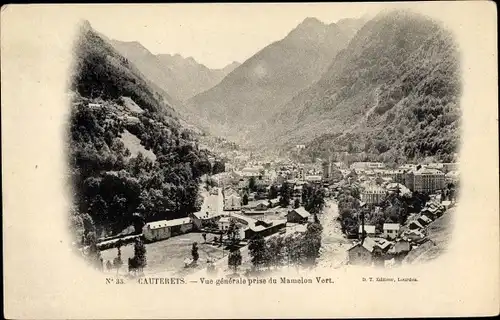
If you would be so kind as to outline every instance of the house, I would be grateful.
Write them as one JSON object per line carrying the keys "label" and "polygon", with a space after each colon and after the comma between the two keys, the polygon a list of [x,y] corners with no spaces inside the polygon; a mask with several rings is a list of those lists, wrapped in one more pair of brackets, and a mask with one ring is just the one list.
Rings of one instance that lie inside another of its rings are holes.
{"label": "house", "polygon": [[372,185],[367,187],[361,192],[361,198],[360,200],[369,204],[377,204],[381,203],[384,199],[386,195],[386,190],[380,186]]}
{"label": "house", "polygon": [[230,223],[230,218],[228,217],[222,217],[217,221],[217,225],[219,229],[223,231],[227,231],[229,227]]}
{"label": "house", "polygon": [[89,103],[88,106],[90,109],[98,109],[102,108],[102,105],[97,103]]}
{"label": "house", "polygon": [[370,265],[376,260],[376,256],[382,254],[382,250],[376,242],[372,238],[368,237],[362,241],[356,244],[349,249],[348,250],[348,256],[349,264],[358,265]]}
{"label": "house", "polygon": [[248,200],[250,201],[254,201],[256,198],[256,194],[253,192],[251,192],[248,196]]}
{"label": "house", "polygon": [[304,180],[308,182],[314,183],[317,182],[317,183],[321,182],[322,178],[322,176],[316,175],[307,175]]}
{"label": "house", "polygon": [[269,201],[263,200],[259,200],[254,207],[254,210],[263,211],[267,210],[269,207]]}
{"label": "house", "polygon": [[295,187],[294,185],[293,191],[293,195],[297,197],[300,197],[302,194],[303,186],[301,185],[296,185]]}
{"label": "house", "polygon": [[426,216],[432,220],[433,220],[440,216],[441,214],[444,210],[439,208],[440,207],[432,206],[427,206],[429,207],[425,207],[421,212],[420,211],[421,215]]}
{"label": "house", "polygon": [[383,226],[383,231],[384,237],[391,239],[394,239],[398,237],[400,229],[400,225],[397,223],[384,223]]}
{"label": "house", "polygon": [[385,239],[379,238],[375,238],[373,239],[377,244],[377,245],[382,251],[387,252],[393,244],[394,243]]}
{"label": "house", "polygon": [[425,236],[421,231],[415,230],[408,230],[402,234],[402,238],[406,240],[413,241],[417,241],[421,240],[426,237]]}
{"label": "house", "polygon": [[[366,234],[368,237],[373,236],[375,236],[376,232],[376,230],[375,225],[364,225],[364,230]],[[362,234],[362,230],[363,226],[361,224],[358,229],[358,234],[360,238]]]}
{"label": "house", "polygon": [[240,180],[237,185],[238,190],[242,190],[248,188],[248,180]]}
{"label": "house", "polygon": [[311,215],[309,212],[302,207],[300,207],[289,211],[286,216],[287,218],[287,222],[296,223],[306,223]]}
{"label": "house", "polygon": [[446,172],[445,179],[445,183],[448,184],[452,184],[456,185],[458,183],[459,179],[459,175],[458,171],[451,171],[447,173]]}
{"label": "house", "polygon": [[426,226],[432,222],[433,220],[431,219],[427,216],[425,215],[421,215],[423,216],[420,216],[417,220],[421,225]]}
{"label": "house", "polygon": [[389,253],[393,254],[397,254],[409,252],[411,250],[411,246],[410,241],[409,241],[406,239],[399,239],[395,241],[392,247],[389,251]]}
{"label": "house", "polygon": [[274,208],[278,206],[279,206],[279,198],[275,198],[277,199],[270,199],[269,202],[269,206],[270,208]]}
{"label": "house", "polygon": [[232,193],[230,194],[224,198],[224,210],[227,211],[241,210],[241,204],[242,200],[241,197],[234,193]]}
{"label": "house", "polygon": [[411,190],[402,184],[400,183],[394,182],[392,183],[388,183],[385,187],[387,191],[394,193],[398,193],[403,196],[406,195],[412,196],[411,195]]}
{"label": "house", "polygon": [[413,172],[413,191],[424,192],[430,193],[443,189],[445,181],[444,173],[438,169],[426,168],[421,168]]}
{"label": "house", "polygon": [[352,169],[359,169],[363,170],[370,169],[381,169],[385,168],[385,164],[380,162],[355,162],[349,167]]}
{"label": "house", "polygon": [[262,220],[258,220],[255,222],[255,226],[263,226],[267,228],[273,225],[273,222],[271,221]]}
{"label": "house", "polygon": [[171,220],[164,220],[152,222],[145,224],[142,231],[144,237],[148,242],[161,240],[169,238],[174,235],[182,234],[191,231],[193,228],[193,224],[190,218],[186,217],[188,218],[183,218]]}
{"label": "house", "polygon": [[258,235],[264,237],[271,235],[286,227],[286,221],[274,221],[270,226],[269,223],[257,223],[248,227],[248,228],[244,230],[244,235],[245,239],[251,239],[256,236]]}
{"label": "house", "polygon": [[207,211],[198,211],[200,212],[191,213],[190,216],[195,228],[199,229],[211,226],[212,225],[216,224],[217,220],[219,219],[221,214],[219,212]]}
{"label": "house", "polygon": [[411,230],[420,230],[424,228],[418,221],[413,221],[408,224],[408,228]]}
{"label": "house", "polygon": [[442,203],[441,203],[444,208],[447,209],[451,207],[452,206],[452,202],[448,200],[444,200],[446,201],[442,201]]}

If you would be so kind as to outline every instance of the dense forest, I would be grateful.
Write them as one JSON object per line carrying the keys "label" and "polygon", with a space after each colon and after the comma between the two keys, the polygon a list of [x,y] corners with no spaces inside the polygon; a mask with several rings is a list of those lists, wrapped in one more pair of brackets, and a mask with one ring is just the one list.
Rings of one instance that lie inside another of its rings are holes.
{"label": "dense forest", "polygon": [[[329,69],[318,82],[296,96],[278,111],[271,126],[275,133],[267,136],[279,145],[291,146],[308,141],[305,152],[313,157],[326,156],[334,150],[355,154],[361,159],[400,163],[405,161],[432,158],[439,161],[452,162],[458,147],[460,118],[459,101],[461,90],[458,49],[452,35],[438,23],[424,16],[404,11],[383,12],[363,26],[345,49],[338,53]],[[286,123],[280,119],[287,119]]]}
{"label": "dense forest", "polygon": [[[213,155],[207,151],[199,149],[191,132],[180,125],[174,114],[159,93],[153,91],[141,74],[124,58],[120,55],[88,25],[84,24],[75,47],[76,63],[71,85],[73,97],[68,137],[70,179],[73,185],[74,205],[69,219],[78,242],[88,243],[87,239],[118,234],[130,226],[139,229],[145,221],[182,217],[198,209],[200,205],[198,190],[201,176],[212,172],[213,162]],[[124,132],[139,139],[143,152],[133,153],[125,146],[123,138]],[[130,108],[126,101],[133,101],[136,107]]]}

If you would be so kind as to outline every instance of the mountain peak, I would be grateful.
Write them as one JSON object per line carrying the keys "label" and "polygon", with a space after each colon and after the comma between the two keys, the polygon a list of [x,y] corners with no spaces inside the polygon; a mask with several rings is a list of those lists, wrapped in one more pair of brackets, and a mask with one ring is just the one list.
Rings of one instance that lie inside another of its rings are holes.
{"label": "mountain peak", "polygon": [[82,20],[80,23],[80,25],[81,29],[85,31],[89,30],[93,30],[92,29],[90,22],[87,20]]}
{"label": "mountain peak", "polygon": [[306,17],[299,25],[299,27],[323,27],[326,25],[318,19],[314,17]]}

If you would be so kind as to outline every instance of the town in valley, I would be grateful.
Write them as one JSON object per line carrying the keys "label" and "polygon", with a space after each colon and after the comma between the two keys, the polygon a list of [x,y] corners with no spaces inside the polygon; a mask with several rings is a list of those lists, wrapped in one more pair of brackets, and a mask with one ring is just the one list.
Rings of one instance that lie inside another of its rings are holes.
{"label": "town in valley", "polygon": [[[73,251],[108,278],[136,279],[140,284],[184,284],[189,283],[208,284],[212,282],[260,284],[273,276],[277,283],[334,283],[334,278],[306,276],[311,270],[365,267],[388,269],[431,261],[441,256],[447,250],[459,197],[460,171],[458,154],[460,98],[459,66],[455,41],[439,23],[418,13],[397,10],[327,23],[307,16],[282,39],[272,43],[241,63],[230,61],[225,68],[208,68],[194,59],[170,54],[154,54],[138,41],[120,41],[96,27],[93,20],[83,22],[75,48],[75,69],[68,94],[71,104],[68,139],[69,179],[72,183],[73,203],[69,216]],[[372,278],[378,282],[416,282],[415,278]],[[282,272],[296,273],[294,277],[281,277]]]}

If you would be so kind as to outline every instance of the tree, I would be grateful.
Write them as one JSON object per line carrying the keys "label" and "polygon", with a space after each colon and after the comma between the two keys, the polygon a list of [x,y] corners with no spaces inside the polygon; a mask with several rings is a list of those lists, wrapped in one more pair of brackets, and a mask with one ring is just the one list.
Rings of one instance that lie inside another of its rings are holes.
{"label": "tree", "polygon": [[268,195],[269,199],[274,199],[278,197],[278,191],[275,185],[271,185],[269,190],[269,194]]}
{"label": "tree", "polygon": [[245,193],[242,198],[242,203],[243,205],[247,205],[249,201],[248,196],[248,195],[249,194]]}
{"label": "tree", "polygon": [[269,257],[269,265],[275,267],[282,265],[284,258],[284,241],[282,237],[272,237],[268,239],[266,244]]}
{"label": "tree", "polygon": [[318,217],[316,213],[314,213],[314,223],[320,224],[319,218]]}
{"label": "tree", "polygon": [[234,219],[231,219],[230,222],[227,232],[228,238],[229,239],[231,244],[229,245],[234,245],[238,243],[239,243],[239,228]]}
{"label": "tree", "polygon": [[287,207],[290,203],[291,193],[291,189],[288,185],[287,183],[283,183],[281,187],[280,194],[280,198],[279,202],[281,207]]}
{"label": "tree", "polygon": [[294,201],[294,208],[299,208],[300,206],[300,201],[297,197]]}
{"label": "tree", "polygon": [[212,170],[212,173],[215,174],[220,173],[225,171],[225,164],[224,162],[220,160],[216,160],[214,163]]}
{"label": "tree", "polygon": [[228,265],[233,268],[234,272],[236,273],[238,266],[240,266],[242,263],[242,257],[239,249],[236,250],[231,252],[230,253],[228,257]]}
{"label": "tree", "polygon": [[132,217],[132,219],[134,227],[135,234],[141,234],[142,232],[142,230],[145,224],[144,217],[139,213],[134,213]]}
{"label": "tree", "polygon": [[319,253],[321,245],[321,238],[322,228],[321,224],[315,222],[308,224],[304,237],[302,246],[302,250],[304,253],[304,259],[303,263],[307,266],[311,267],[315,265],[316,261],[319,256]]}
{"label": "tree", "polygon": [[301,243],[303,236],[296,233],[286,236],[283,243],[284,245],[284,254],[286,257],[288,265],[295,265],[296,267],[300,266],[300,262],[302,258]]}
{"label": "tree", "polygon": [[199,258],[197,242],[194,242],[192,246],[192,248],[191,252],[194,263],[196,263],[197,262]]}
{"label": "tree", "polygon": [[202,233],[202,237],[203,237],[205,243],[206,243],[207,235],[206,233]]}
{"label": "tree", "polygon": [[252,176],[251,178],[250,176],[248,187],[249,185],[249,189],[251,192],[255,192],[256,190],[256,180],[254,176]]}
{"label": "tree", "polygon": [[249,246],[248,246],[251,259],[253,265],[257,270],[259,269],[266,264],[267,258],[266,247],[264,238],[259,234],[250,240]]}
{"label": "tree", "polygon": [[100,269],[101,265],[101,259],[100,250],[98,249],[97,242],[97,238],[94,232],[89,232],[86,237],[86,241],[88,244],[88,251],[87,256],[91,265],[97,269]]}
{"label": "tree", "polygon": [[121,249],[119,246],[118,249],[117,257],[114,258],[113,262],[113,266],[116,270],[116,274],[118,275],[119,270],[123,264],[123,262],[121,256]]}
{"label": "tree", "polygon": [[146,252],[146,248],[143,242],[140,238],[137,238],[135,242],[134,249],[134,258],[136,267],[141,271],[142,271],[144,267],[146,267],[147,263]]}

